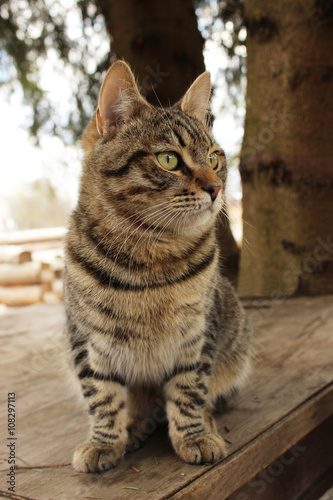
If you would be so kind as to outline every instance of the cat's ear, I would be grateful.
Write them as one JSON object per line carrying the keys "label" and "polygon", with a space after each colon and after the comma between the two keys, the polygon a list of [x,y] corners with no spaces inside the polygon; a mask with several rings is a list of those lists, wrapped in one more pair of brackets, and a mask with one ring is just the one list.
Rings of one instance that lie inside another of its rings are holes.
{"label": "cat's ear", "polygon": [[175,105],[185,112],[197,118],[205,123],[206,119],[206,115],[208,110],[211,93],[211,81],[209,72],[204,72],[196,79],[180,101]]}
{"label": "cat's ear", "polygon": [[132,117],[136,110],[141,105],[148,105],[140,93],[136,84],[134,76],[129,66],[124,61],[117,61],[112,64],[107,73],[102,84],[99,94],[98,106],[96,114],[98,132],[102,135],[110,132],[115,127],[127,121]]}

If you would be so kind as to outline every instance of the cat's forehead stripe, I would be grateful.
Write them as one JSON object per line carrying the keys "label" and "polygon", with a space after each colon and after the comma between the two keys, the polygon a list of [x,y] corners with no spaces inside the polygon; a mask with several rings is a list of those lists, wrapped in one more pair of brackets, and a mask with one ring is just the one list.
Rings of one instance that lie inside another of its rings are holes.
{"label": "cat's forehead stripe", "polygon": [[[162,123],[168,127],[177,138],[179,143],[183,147],[185,147],[187,142],[184,137],[181,136],[181,131],[184,130],[194,143],[207,142],[211,146],[213,145],[213,141],[209,135],[203,127],[198,128],[192,118],[187,115],[183,112],[179,110],[164,110],[158,114],[160,115],[157,125],[161,125]],[[175,128],[178,127],[178,130]]]}
{"label": "cat's forehead stripe", "polygon": [[200,140],[200,135],[197,129],[197,128],[193,122],[193,120],[184,113],[179,111],[177,112],[176,110],[176,118],[175,122],[186,130],[193,139],[194,140]]}
{"label": "cat's forehead stripe", "polygon": [[193,138],[194,142],[198,141],[202,142],[204,139],[210,146],[212,145],[212,141],[208,134],[207,133],[204,127],[201,127],[199,131],[198,129],[193,122],[193,120],[184,113],[182,113],[179,117],[177,123],[181,126],[191,135],[189,131],[189,129],[191,130],[195,137]]}
{"label": "cat's forehead stripe", "polygon": [[186,144],[185,143],[183,139],[179,133],[178,134],[177,130],[173,130],[173,132],[177,139],[181,147],[185,147]]}

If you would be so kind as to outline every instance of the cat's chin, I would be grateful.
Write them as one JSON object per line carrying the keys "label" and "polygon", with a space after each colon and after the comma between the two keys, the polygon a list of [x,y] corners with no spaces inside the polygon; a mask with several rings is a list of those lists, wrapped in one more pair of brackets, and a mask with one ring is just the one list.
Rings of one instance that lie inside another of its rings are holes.
{"label": "cat's chin", "polygon": [[180,233],[185,236],[191,236],[198,235],[204,233],[215,224],[218,212],[214,213],[210,208],[204,211],[197,214],[190,214],[187,218],[185,223],[181,226]]}

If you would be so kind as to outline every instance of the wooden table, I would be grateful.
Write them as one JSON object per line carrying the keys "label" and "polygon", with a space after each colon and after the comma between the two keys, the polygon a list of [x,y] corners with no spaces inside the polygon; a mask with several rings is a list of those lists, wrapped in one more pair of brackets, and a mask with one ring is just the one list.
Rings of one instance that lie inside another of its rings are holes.
{"label": "wooden table", "polygon": [[[102,474],[76,475],[70,464],[73,451],[87,437],[88,423],[84,406],[68,373],[62,350],[61,335],[64,314],[62,305],[40,304],[24,308],[0,309],[1,339],[1,405],[0,422],[1,452],[0,498],[47,500],[99,499],[108,500],[216,499],[245,500],[251,499],[272,500],[317,499],[333,485],[333,296],[307,298],[281,299],[278,304],[270,300],[248,302],[249,313],[257,324],[260,341],[257,363],[247,387],[233,402],[233,407],[217,418],[218,428],[229,444],[228,457],[217,464],[204,466],[191,466],[184,463],[174,454],[165,429],[161,429],[151,436],[143,448],[132,455],[128,455],[116,469]],[[8,468],[7,395],[10,391],[16,393],[16,444],[17,464],[15,493],[9,492],[6,485]]]}

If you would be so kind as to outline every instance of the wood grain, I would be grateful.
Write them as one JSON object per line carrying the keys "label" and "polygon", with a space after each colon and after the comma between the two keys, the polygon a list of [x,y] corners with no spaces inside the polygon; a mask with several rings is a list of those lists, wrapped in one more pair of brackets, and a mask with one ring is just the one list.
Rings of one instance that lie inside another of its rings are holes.
{"label": "wood grain", "polygon": [[[115,470],[95,475],[71,476],[74,471],[69,464],[74,449],[87,437],[88,422],[82,400],[77,393],[66,366],[63,353],[62,328],[64,313],[61,305],[38,304],[24,309],[14,308],[0,317],[1,324],[0,371],[1,375],[0,436],[6,438],[6,401],[8,392],[15,391],[17,395],[17,409],[18,455],[24,462],[18,460],[18,464],[26,466],[26,462],[36,468],[42,465],[51,467],[38,470],[25,469],[17,473],[16,494],[39,500],[63,500],[99,497],[104,500],[153,499],[207,498],[221,500],[236,490],[333,414],[333,377],[332,354],[333,300],[331,296],[287,300],[274,307],[265,308],[258,328],[260,351],[253,374],[245,390],[233,403],[234,407],[217,418],[218,428],[230,444],[228,457],[221,463],[206,467],[185,465],[174,454],[165,429],[160,429],[150,437],[145,446],[135,454],[127,456]],[[0,475],[0,490],[6,491],[5,470]],[[1,439],[0,458],[6,457],[5,440]],[[257,314],[255,308],[248,313]]]}
{"label": "wood grain", "polygon": [[[292,500],[302,498],[302,493],[317,490],[318,483],[322,483],[322,478],[326,478],[333,463],[333,416],[331,416],[288,450],[281,455],[248,481],[245,485],[241,485],[235,492],[228,496],[228,500],[270,500],[280,498],[284,500]],[[263,455],[259,450],[259,455]]]}
{"label": "wood grain", "polygon": [[32,229],[16,231],[12,231],[0,233],[0,245],[18,245],[36,243],[54,241],[62,241],[67,231],[66,227],[55,227],[53,228],[48,228]]}

